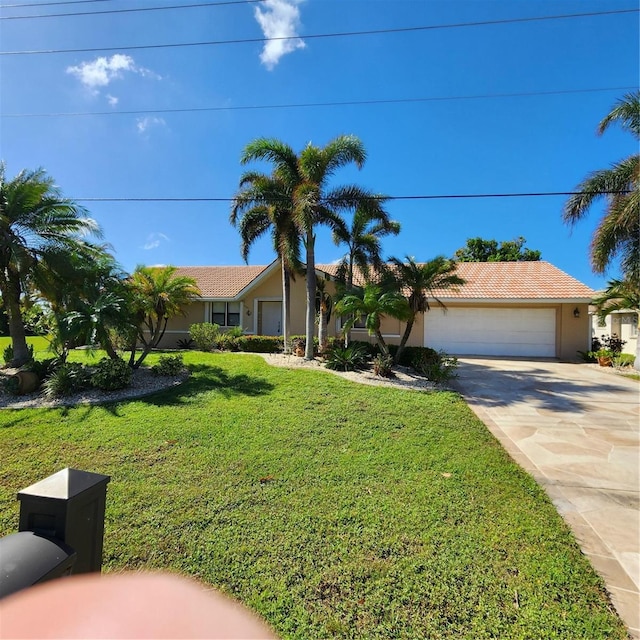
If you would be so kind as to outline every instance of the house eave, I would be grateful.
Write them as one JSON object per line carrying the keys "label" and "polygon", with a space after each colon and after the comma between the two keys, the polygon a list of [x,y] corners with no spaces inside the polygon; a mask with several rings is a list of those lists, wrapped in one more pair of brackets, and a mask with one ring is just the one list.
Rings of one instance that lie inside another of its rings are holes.
{"label": "house eave", "polygon": [[439,300],[446,304],[462,303],[463,304],[481,304],[504,305],[522,304],[531,305],[566,304],[590,304],[593,299],[584,297],[568,298],[463,298],[438,296]]}

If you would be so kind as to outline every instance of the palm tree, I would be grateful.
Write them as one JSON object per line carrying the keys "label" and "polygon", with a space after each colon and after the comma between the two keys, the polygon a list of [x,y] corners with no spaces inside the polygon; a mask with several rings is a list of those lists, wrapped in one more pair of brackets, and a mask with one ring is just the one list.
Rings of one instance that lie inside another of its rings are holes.
{"label": "palm tree", "polygon": [[8,314],[14,357],[11,365],[20,366],[29,360],[23,321],[20,308],[20,300],[26,281],[36,268],[46,269],[51,255],[62,252],[72,252],[81,248],[89,250],[90,245],[81,239],[83,235],[92,234],[99,237],[100,231],[96,222],[85,216],[85,210],[74,201],[64,198],[52,179],[41,168],[34,171],[22,170],[13,180],[6,180],[4,163],[0,163],[0,291]]}
{"label": "palm tree", "polygon": [[370,266],[379,271],[382,267],[382,262],[380,238],[389,234],[397,235],[400,230],[400,224],[389,219],[388,214],[380,207],[385,199],[380,196],[377,202],[378,206],[373,209],[360,205],[356,208],[350,228],[336,230],[332,236],[336,246],[342,243],[347,245],[348,251],[340,262],[338,272],[345,285],[346,291],[350,291],[353,287],[354,268],[358,268],[363,277],[368,281],[370,277]]}
{"label": "palm tree", "polygon": [[[564,221],[573,224],[584,217],[595,201],[604,197],[607,201],[606,211],[593,235],[590,250],[592,268],[597,273],[603,273],[618,255],[621,259],[621,269],[626,278],[638,282],[640,277],[640,154],[635,154],[621,160],[609,168],[593,172],[577,187],[578,193],[570,198],[564,207]],[[603,134],[611,124],[617,123],[640,141],[640,92],[626,94],[599,124],[598,133]]]}
{"label": "palm tree", "polygon": [[143,345],[141,354],[134,364],[136,350],[135,339],[131,349],[130,364],[133,368],[138,368],[151,350],[158,345],[164,334],[168,321],[172,317],[184,314],[187,307],[200,292],[194,279],[186,276],[175,276],[176,266],[150,267],[138,266],[129,280],[130,304],[136,318],[137,338]]}
{"label": "palm tree", "polygon": [[290,146],[275,139],[260,138],[248,144],[242,155],[242,163],[261,160],[270,162],[274,165],[273,175],[288,185],[290,192],[290,205],[296,227],[306,249],[306,338],[305,359],[313,359],[313,341],[315,322],[316,272],[315,267],[315,230],[318,225],[327,225],[334,231],[345,227],[341,212],[355,209],[359,203],[373,209],[379,203],[376,196],[354,185],[329,188],[328,182],[337,170],[352,163],[361,169],[366,158],[365,150],[359,139],[354,136],[341,135],[335,138],[322,148],[309,144],[297,155]]}
{"label": "palm tree", "polygon": [[402,320],[407,320],[410,316],[410,310],[406,299],[397,291],[384,291],[378,284],[368,283],[363,289],[344,296],[336,305],[336,312],[348,316],[342,330],[347,333],[360,317],[365,317],[365,325],[370,336],[375,336],[378,345],[382,354],[388,357],[389,351],[380,329],[382,316],[388,316]]}
{"label": "palm tree", "polygon": [[322,353],[326,350],[327,344],[327,332],[326,330],[327,324],[330,319],[331,313],[333,306],[333,299],[331,295],[326,289],[326,284],[327,280],[323,278],[319,278],[316,284],[317,288],[316,297],[316,312],[318,319],[318,334],[319,352]]}
{"label": "palm tree", "polygon": [[[630,310],[640,315],[640,284],[636,281],[614,279],[609,282],[605,291],[599,296],[592,301],[596,305],[598,318],[602,320],[611,313],[615,311]],[[637,338],[636,353],[634,364],[634,368],[640,370],[640,338]]]}
{"label": "palm tree", "polygon": [[240,178],[240,190],[234,198],[230,218],[231,224],[239,227],[242,241],[241,250],[243,259],[247,262],[251,245],[259,238],[271,230],[274,249],[281,260],[283,299],[283,330],[284,352],[290,353],[290,326],[291,308],[290,283],[296,271],[302,271],[300,259],[300,238],[295,224],[291,207],[291,194],[287,184],[275,176],[268,176],[254,172],[247,172]]}
{"label": "palm tree", "polygon": [[429,297],[433,298],[437,304],[445,308],[444,304],[436,295],[439,289],[465,284],[465,280],[454,274],[457,267],[455,262],[444,257],[439,256],[425,263],[417,263],[413,257],[407,256],[406,263],[396,258],[390,258],[391,267],[384,276],[388,285],[406,293],[410,313],[409,313],[405,329],[395,356],[395,363],[399,362],[401,354],[405,347],[412,330],[417,314],[426,312],[430,310]]}

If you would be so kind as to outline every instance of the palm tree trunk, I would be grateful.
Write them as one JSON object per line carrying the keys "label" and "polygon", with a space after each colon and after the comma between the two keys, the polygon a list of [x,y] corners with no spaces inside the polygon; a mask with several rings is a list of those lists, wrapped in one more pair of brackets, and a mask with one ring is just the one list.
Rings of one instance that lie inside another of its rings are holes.
{"label": "palm tree trunk", "polygon": [[400,360],[401,355],[405,347],[412,330],[413,325],[415,320],[415,314],[414,312],[407,321],[406,326],[397,351],[394,360],[394,364],[398,364]]}
{"label": "palm tree trunk", "polygon": [[385,342],[380,330],[376,328],[375,333],[376,339],[381,352],[385,356],[389,356],[389,349]]}
{"label": "palm tree trunk", "polygon": [[21,287],[18,275],[9,271],[6,278],[4,278],[2,294],[5,304],[8,318],[9,332],[12,340],[13,354],[13,358],[10,364],[14,367],[19,367],[29,362],[30,356],[26,340],[26,335],[20,307],[20,301]]}
{"label": "palm tree trunk", "polygon": [[316,283],[315,260],[315,239],[312,228],[307,231],[306,246],[306,258],[307,262],[306,269],[306,333],[305,360],[313,360],[314,356],[314,346],[313,342],[315,325],[315,303]]}
{"label": "palm tree trunk", "polygon": [[636,352],[635,356],[634,367],[635,369],[640,371],[640,335],[638,335],[636,339]]}
{"label": "palm tree trunk", "polygon": [[322,297],[325,293],[321,291],[321,299],[318,320],[318,330],[319,352],[322,353],[326,350],[326,345],[327,341],[326,334],[326,306]]}
{"label": "palm tree trunk", "polygon": [[291,297],[290,292],[291,288],[290,275],[289,271],[285,265],[285,261],[281,259],[282,269],[283,301],[283,349],[285,354],[289,354],[291,351],[290,338],[290,325],[291,303]]}

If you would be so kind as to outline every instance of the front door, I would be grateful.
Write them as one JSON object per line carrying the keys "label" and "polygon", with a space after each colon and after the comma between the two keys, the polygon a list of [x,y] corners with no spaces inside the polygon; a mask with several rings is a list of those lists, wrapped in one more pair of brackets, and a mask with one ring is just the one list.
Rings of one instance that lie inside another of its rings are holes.
{"label": "front door", "polygon": [[282,334],[282,305],[281,301],[260,301],[261,311],[261,329],[260,333],[263,335],[278,336]]}

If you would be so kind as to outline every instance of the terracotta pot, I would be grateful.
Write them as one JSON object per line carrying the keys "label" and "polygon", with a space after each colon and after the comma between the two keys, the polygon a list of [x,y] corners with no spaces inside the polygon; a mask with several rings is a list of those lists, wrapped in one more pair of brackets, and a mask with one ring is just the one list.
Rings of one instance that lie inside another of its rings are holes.
{"label": "terracotta pot", "polygon": [[30,393],[36,390],[40,384],[39,376],[35,372],[29,371],[19,371],[11,377],[18,380],[17,385],[18,394],[22,395]]}
{"label": "terracotta pot", "polygon": [[297,347],[294,352],[296,356],[301,357],[303,357],[305,354],[305,349],[301,347]]}
{"label": "terracotta pot", "polygon": [[599,365],[603,367],[608,367],[612,366],[612,361],[611,357],[607,356],[603,357],[599,357],[598,360]]}

